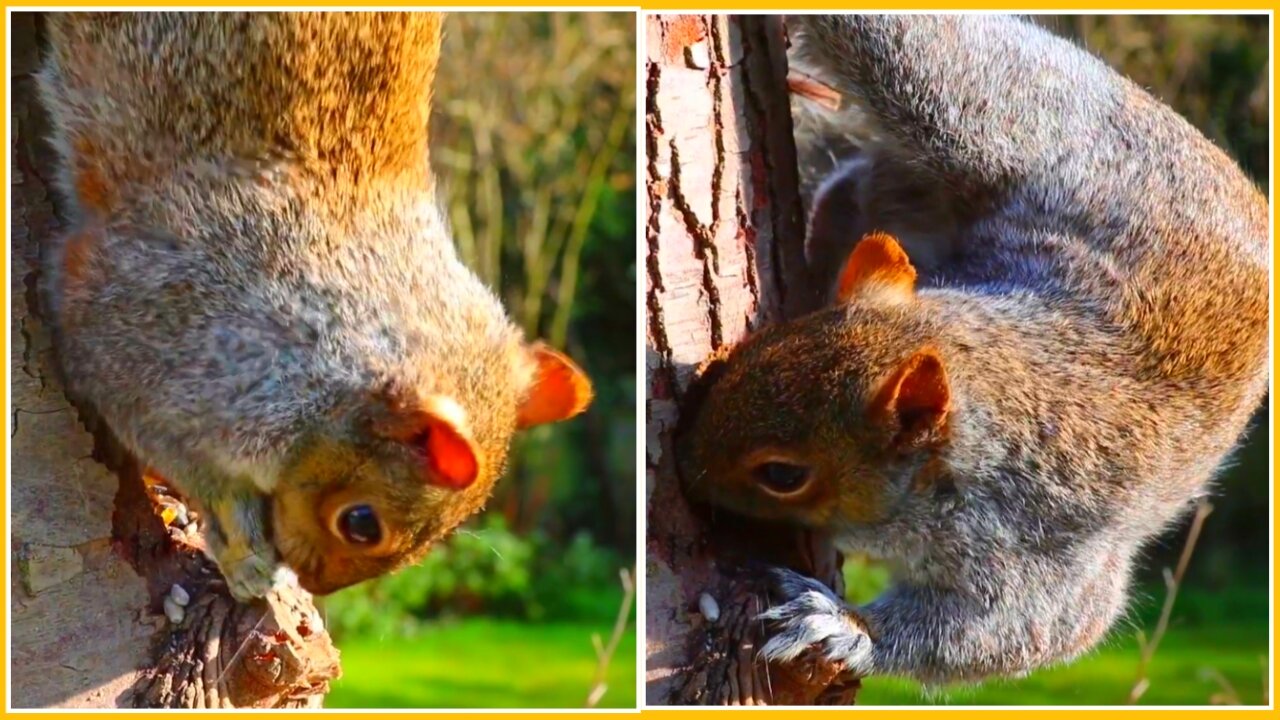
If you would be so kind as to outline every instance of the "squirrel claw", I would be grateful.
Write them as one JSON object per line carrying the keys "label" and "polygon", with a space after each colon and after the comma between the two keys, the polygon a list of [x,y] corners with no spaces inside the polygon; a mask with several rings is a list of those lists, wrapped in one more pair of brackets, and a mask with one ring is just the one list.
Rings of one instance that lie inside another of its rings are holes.
{"label": "squirrel claw", "polygon": [[869,674],[871,667],[872,642],[860,617],[827,587],[818,581],[786,569],[779,568],[771,570],[772,590],[783,602],[758,615],[757,619],[766,621],[772,634],[759,653],[768,661],[790,662],[813,647],[828,661],[841,663],[846,669],[861,677]]}

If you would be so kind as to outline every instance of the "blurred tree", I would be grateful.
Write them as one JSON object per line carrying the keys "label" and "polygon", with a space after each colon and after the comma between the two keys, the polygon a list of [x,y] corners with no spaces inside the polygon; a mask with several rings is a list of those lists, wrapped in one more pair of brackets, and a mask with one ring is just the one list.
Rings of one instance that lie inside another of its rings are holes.
{"label": "blurred tree", "polygon": [[1270,163],[1269,140],[1268,16],[1258,15],[1068,15],[1044,18],[1044,23],[1056,32],[1078,41],[1184,116],[1203,133],[1238,160],[1249,174],[1266,190]]}
{"label": "blurred tree", "polygon": [[514,318],[528,334],[569,350],[593,378],[598,398],[584,418],[558,427],[537,429],[520,440],[491,507],[504,513],[515,532],[527,533],[537,527],[565,540],[581,529],[628,555],[635,551],[635,409],[635,23],[630,13],[457,13],[450,16],[437,86],[432,156],[443,185],[456,240],[464,260],[501,293]]}

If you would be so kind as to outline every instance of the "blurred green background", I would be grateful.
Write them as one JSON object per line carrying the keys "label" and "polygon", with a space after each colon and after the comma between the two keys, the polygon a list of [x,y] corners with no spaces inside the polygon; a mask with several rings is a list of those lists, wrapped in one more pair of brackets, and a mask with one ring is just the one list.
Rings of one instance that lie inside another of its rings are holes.
{"label": "blurred green background", "polygon": [[[1148,688],[1138,701],[1143,705],[1265,704],[1269,654],[1268,596],[1269,537],[1268,407],[1256,415],[1246,441],[1221,474],[1211,500],[1214,509],[1205,522],[1170,616],[1169,626],[1146,671]],[[1241,163],[1246,172],[1266,191],[1270,160],[1268,141],[1268,21],[1267,16],[1146,16],[1061,16],[1036,18],[1039,22],[1085,46],[1172,107]],[[1105,645],[1070,665],[1035,672],[1025,679],[989,682],[977,687],[923,689],[919,684],[903,680],[875,679],[864,683],[858,704],[966,704],[1123,705],[1138,680],[1142,638],[1151,636],[1166,596],[1163,571],[1175,569],[1188,534],[1189,518],[1149,548],[1138,577],[1129,617],[1114,629]],[[868,601],[889,583],[887,570],[851,557],[844,572],[852,600]]]}
{"label": "blurred green background", "polygon": [[601,707],[635,707],[636,645],[633,607],[618,623],[625,596],[622,573],[633,573],[636,547],[635,102],[635,18],[629,13],[485,13],[450,13],[434,96],[432,158],[462,258],[501,295],[512,315],[528,334],[566,349],[593,379],[597,399],[584,417],[522,434],[513,448],[510,465],[486,510],[414,568],[334,594],[323,603],[327,624],[343,655],[343,677],[333,685],[326,707],[585,707],[590,696]]}

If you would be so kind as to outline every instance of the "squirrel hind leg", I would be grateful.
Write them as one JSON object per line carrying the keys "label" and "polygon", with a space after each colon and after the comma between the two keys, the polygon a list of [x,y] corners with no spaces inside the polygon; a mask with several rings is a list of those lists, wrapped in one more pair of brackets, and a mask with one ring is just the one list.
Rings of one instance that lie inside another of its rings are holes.
{"label": "squirrel hind leg", "polygon": [[921,276],[926,279],[945,267],[956,253],[959,228],[952,202],[939,182],[923,175],[886,151],[863,150],[841,162],[816,191],[809,220],[807,256],[816,282],[833,293],[844,260],[863,237],[871,232],[884,232],[895,238]]}

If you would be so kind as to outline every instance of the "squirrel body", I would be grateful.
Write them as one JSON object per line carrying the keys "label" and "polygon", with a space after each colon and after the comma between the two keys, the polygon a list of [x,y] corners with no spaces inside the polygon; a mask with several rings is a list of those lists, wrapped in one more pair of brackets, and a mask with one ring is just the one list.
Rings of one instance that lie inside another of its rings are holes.
{"label": "squirrel body", "polygon": [[438,13],[58,13],[49,15],[50,53],[39,81],[62,162],[57,184],[70,201],[75,225],[44,259],[43,292],[68,390],[100,414],[123,444],[207,511],[206,541],[237,598],[263,596],[280,561],[296,572],[302,587],[323,594],[410,563],[484,503],[502,469],[515,430],[583,411],[592,395],[586,377],[566,356],[524,339],[495,296],[457,257],[427,161],[430,93],[439,54],[441,17]]}
{"label": "squirrel body", "polygon": [[845,257],[831,307],[750,334],[708,376],[709,390],[682,438],[682,475],[690,495],[739,512],[829,531],[840,549],[889,560],[898,572],[895,586],[867,606],[851,608],[820,583],[782,569],[775,574],[780,603],[765,614],[774,633],[762,652],[770,658],[792,659],[813,646],[859,675],[902,674],[933,683],[1018,674],[1075,656],[1096,644],[1124,611],[1131,567],[1142,545],[1167,528],[1201,497],[1263,398],[1268,382],[1268,210],[1265,199],[1232,161],[1182,119],[1086,52],[1026,22],[994,16],[855,16],[789,17],[807,61],[859,105],[883,140],[833,172],[812,201],[810,259]]}

